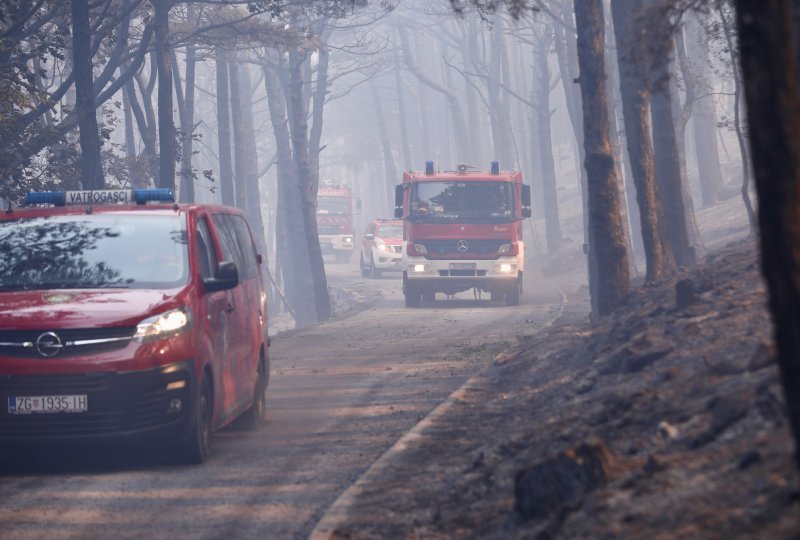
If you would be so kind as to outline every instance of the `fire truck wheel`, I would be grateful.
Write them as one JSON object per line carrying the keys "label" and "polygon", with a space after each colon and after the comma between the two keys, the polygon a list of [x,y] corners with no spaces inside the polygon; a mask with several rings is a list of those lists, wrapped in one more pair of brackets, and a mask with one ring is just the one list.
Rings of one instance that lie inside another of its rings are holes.
{"label": "fire truck wheel", "polygon": [[427,291],[422,294],[422,300],[428,303],[433,303],[435,300],[435,291]]}
{"label": "fire truck wheel", "polygon": [[182,461],[192,464],[199,464],[205,462],[210,455],[212,434],[211,417],[212,411],[212,407],[210,383],[207,377],[204,377],[202,381],[195,406],[195,413],[194,424],[188,439],[179,449],[179,455]]}
{"label": "fire truck wheel", "polygon": [[506,305],[511,306],[518,306],[520,303],[520,289],[518,285],[510,290],[505,294]]}
{"label": "fire truck wheel", "polygon": [[490,294],[490,300],[493,301],[499,301],[503,300],[504,296],[502,293],[494,291],[493,290]]}
{"label": "fire truck wheel", "polygon": [[381,277],[381,270],[377,269],[375,266],[373,257],[370,254],[369,272],[369,276],[370,278],[377,279]]}

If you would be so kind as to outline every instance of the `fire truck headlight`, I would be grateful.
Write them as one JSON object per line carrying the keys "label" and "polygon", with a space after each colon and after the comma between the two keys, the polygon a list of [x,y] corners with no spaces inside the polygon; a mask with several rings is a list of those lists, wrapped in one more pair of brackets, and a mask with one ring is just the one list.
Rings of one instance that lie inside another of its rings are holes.
{"label": "fire truck headlight", "polygon": [[353,242],[353,238],[351,237],[345,237],[344,240],[345,243],[351,243]]}
{"label": "fire truck headlight", "polygon": [[516,268],[516,265],[511,264],[507,263],[503,263],[499,265],[498,264],[497,270],[501,273],[509,273],[513,272]]}
{"label": "fire truck headlight", "polygon": [[412,270],[415,272],[424,272],[427,270],[426,265],[422,264],[416,264],[412,266]]}

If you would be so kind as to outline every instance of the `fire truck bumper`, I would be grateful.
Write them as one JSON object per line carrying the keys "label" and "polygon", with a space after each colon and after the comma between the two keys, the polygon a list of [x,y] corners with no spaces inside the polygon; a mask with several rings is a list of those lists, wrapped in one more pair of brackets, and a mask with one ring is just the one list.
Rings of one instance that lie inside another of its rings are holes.
{"label": "fire truck bumper", "polygon": [[404,276],[410,284],[422,289],[451,294],[476,287],[484,290],[502,292],[518,287],[518,281],[521,274],[516,257],[505,257],[494,260],[430,260],[420,257],[407,257],[403,266]]}
{"label": "fire truck bumper", "polygon": [[354,237],[351,233],[347,235],[319,235],[320,247],[323,253],[332,253],[336,251],[354,252]]}

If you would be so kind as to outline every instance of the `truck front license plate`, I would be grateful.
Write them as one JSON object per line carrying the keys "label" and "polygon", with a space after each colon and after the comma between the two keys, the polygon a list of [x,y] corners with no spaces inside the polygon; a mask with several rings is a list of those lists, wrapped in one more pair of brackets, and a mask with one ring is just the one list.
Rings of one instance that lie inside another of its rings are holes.
{"label": "truck front license plate", "polygon": [[450,263],[449,267],[450,271],[476,271],[476,263]]}
{"label": "truck front license plate", "polygon": [[62,395],[40,396],[8,396],[8,413],[19,415],[41,413],[79,413],[88,411],[88,402],[87,395],[83,394],[81,395]]}

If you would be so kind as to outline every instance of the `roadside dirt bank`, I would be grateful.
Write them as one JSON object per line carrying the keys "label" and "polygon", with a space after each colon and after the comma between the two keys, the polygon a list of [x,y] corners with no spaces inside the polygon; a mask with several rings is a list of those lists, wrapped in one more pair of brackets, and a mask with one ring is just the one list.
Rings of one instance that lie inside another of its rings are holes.
{"label": "roadside dirt bank", "polygon": [[412,444],[398,444],[379,467],[372,467],[329,514],[317,536],[336,538],[800,538],[799,477],[791,462],[792,449],[765,303],[765,289],[758,272],[755,244],[745,239],[713,253],[702,266],[659,286],[638,290],[622,310],[596,323],[588,322],[574,294],[559,323],[535,336],[521,338],[510,350],[485,349],[495,361],[449,401],[445,410],[415,434]]}

